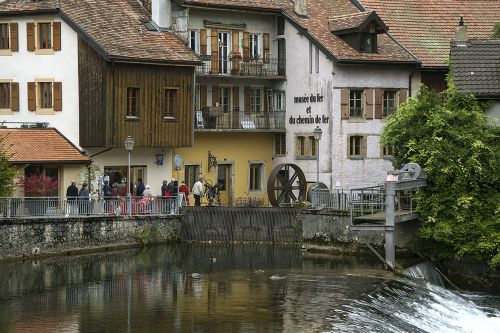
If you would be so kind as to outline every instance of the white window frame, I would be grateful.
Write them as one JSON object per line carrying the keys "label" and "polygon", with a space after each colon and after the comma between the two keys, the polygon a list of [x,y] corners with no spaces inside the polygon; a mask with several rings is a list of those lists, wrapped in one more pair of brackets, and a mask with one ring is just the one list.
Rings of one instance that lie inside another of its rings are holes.
{"label": "white window frame", "polygon": [[[364,95],[364,91],[361,89],[351,89],[349,92],[349,118],[358,118],[358,119],[363,117],[363,105],[364,99],[363,101]],[[360,108],[359,115],[353,115],[352,111],[357,107],[353,107],[351,106],[352,102],[353,100],[356,105],[356,101],[360,101]],[[360,96],[358,99],[356,96],[353,98],[351,97],[353,93],[358,93],[356,92],[360,92]]]}
{"label": "white window frame", "polygon": [[[259,87],[252,87],[251,90],[251,97],[250,101],[251,113],[254,114],[261,114],[263,111],[263,89]],[[259,91],[259,97],[257,100],[257,97],[253,95],[255,91]],[[255,108],[256,103],[254,102],[258,101],[259,109]]]}
{"label": "white window frame", "polygon": [[[35,92],[36,114],[46,115],[50,115],[55,114],[54,107],[54,82],[55,80],[51,78],[41,78],[39,79],[35,79]],[[50,83],[51,87],[51,96],[52,100],[51,103],[52,107],[50,108],[42,108],[41,105],[41,83]]]}
{"label": "white window frame", "polygon": [[[383,93],[383,99],[382,112],[383,118],[385,118],[392,114],[396,112],[397,108],[398,100],[398,96],[397,91],[393,90],[384,90]],[[392,93],[393,95],[393,99],[394,105],[392,106],[393,110],[393,111],[389,113],[388,110],[389,106],[388,105],[388,101],[392,99],[386,99],[386,93]]]}
{"label": "white window frame", "polygon": [[[254,59],[258,59],[262,57],[262,51],[261,34],[251,33],[249,39],[250,37],[249,44],[250,53],[250,58]],[[257,44],[255,48],[255,43]],[[257,51],[257,54],[254,53]]]}
{"label": "white window frame", "polygon": [[[196,54],[200,54],[200,34],[198,30],[189,30],[189,48],[193,50]],[[194,34],[194,44],[195,42],[194,49],[192,43],[192,38]]]}
{"label": "white window frame", "polygon": [[275,90],[274,92],[275,110],[286,110],[286,92],[283,90]]}
{"label": "white window frame", "polygon": [[[265,181],[266,175],[266,161],[264,160],[249,160],[248,163],[248,186],[247,186],[249,194],[254,194],[252,195],[260,194],[264,194],[266,190],[266,185]],[[260,168],[260,188],[258,189],[251,189],[251,174],[252,166],[255,165],[260,165],[259,170]]]}

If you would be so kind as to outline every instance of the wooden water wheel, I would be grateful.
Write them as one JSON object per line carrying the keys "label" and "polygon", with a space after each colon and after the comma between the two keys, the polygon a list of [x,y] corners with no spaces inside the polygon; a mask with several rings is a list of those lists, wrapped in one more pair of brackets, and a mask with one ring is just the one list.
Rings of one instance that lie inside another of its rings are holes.
{"label": "wooden water wheel", "polygon": [[269,177],[267,185],[268,197],[271,204],[274,207],[290,205],[296,201],[304,201],[307,193],[307,184],[305,176],[302,170],[296,164],[278,164],[272,171]]}

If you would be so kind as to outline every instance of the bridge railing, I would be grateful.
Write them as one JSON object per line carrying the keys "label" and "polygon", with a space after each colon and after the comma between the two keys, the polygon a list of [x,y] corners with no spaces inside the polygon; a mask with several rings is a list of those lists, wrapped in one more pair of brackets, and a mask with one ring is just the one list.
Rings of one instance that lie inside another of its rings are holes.
{"label": "bridge railing", "polygon": [[323,208],[344,211],[348,211],[350,208],[350,202],[349,193],[345,193],[343,189],[313,189],[311,196],[311,204],[313,208]]}
{"label": "bridge railing", "polygon": [[161,198],[163,197],[132,197],[129,201],[127,197],[112,197],[108,198],[96,197],[31,197],[13,197],[9,198],[0,198],[0,218],[59,217],[69,217],[119,215],[160,215],[179,214],[180,202],[179,197]]}
{"label": "bridge railing", "polygon": [[374,186],[373,187],[369,187],[353,189],[350,190],[351,210],[352,216],[357,215],[363,215],[381,213],[385,212],[385,186]]}

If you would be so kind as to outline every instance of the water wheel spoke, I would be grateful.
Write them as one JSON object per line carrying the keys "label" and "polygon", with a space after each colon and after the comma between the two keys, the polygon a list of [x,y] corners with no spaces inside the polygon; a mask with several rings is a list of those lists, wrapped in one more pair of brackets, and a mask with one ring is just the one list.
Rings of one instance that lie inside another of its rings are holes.
{"label": "water wheel spoke", "polygon": [[278,197],[277,200],[277,202],[281,203],[283,201],[281,201],[285,195],[286,193],[287,195],[287,191],[282,191]]}
{"label": "water wheel spoke", "polygon": [[289,193],[289,196],[294,200],[292,201],[297,201],[297,197],[295,195],[291,190]]}
{"label": "water wheel spoke", "polygon": [[296,171],[289,180],[288,183],[290,185],[292,185],[297,178],[298,177],[298,173]]}

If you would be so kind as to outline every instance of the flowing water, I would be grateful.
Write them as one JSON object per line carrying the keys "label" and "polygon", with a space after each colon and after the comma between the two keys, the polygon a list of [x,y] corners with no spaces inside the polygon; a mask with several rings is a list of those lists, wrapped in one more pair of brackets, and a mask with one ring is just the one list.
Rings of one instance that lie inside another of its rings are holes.
{"label": "flowing water", "polygon": [[500,296],[453,291],[442,287],[443,282],[433,269],[423,265],[408,269],[407,274],[413,277],[425,276],[424,281],[403,277],[396,277],[384,271],[378,261],[369,257],[338,257],[303,254],[298,246],[185,244],[172,247],[158,247],[146,250],[137,249],[98,254],[24,261],[0,263],[0,332],[281,332],[461,332],[500,333]]}

